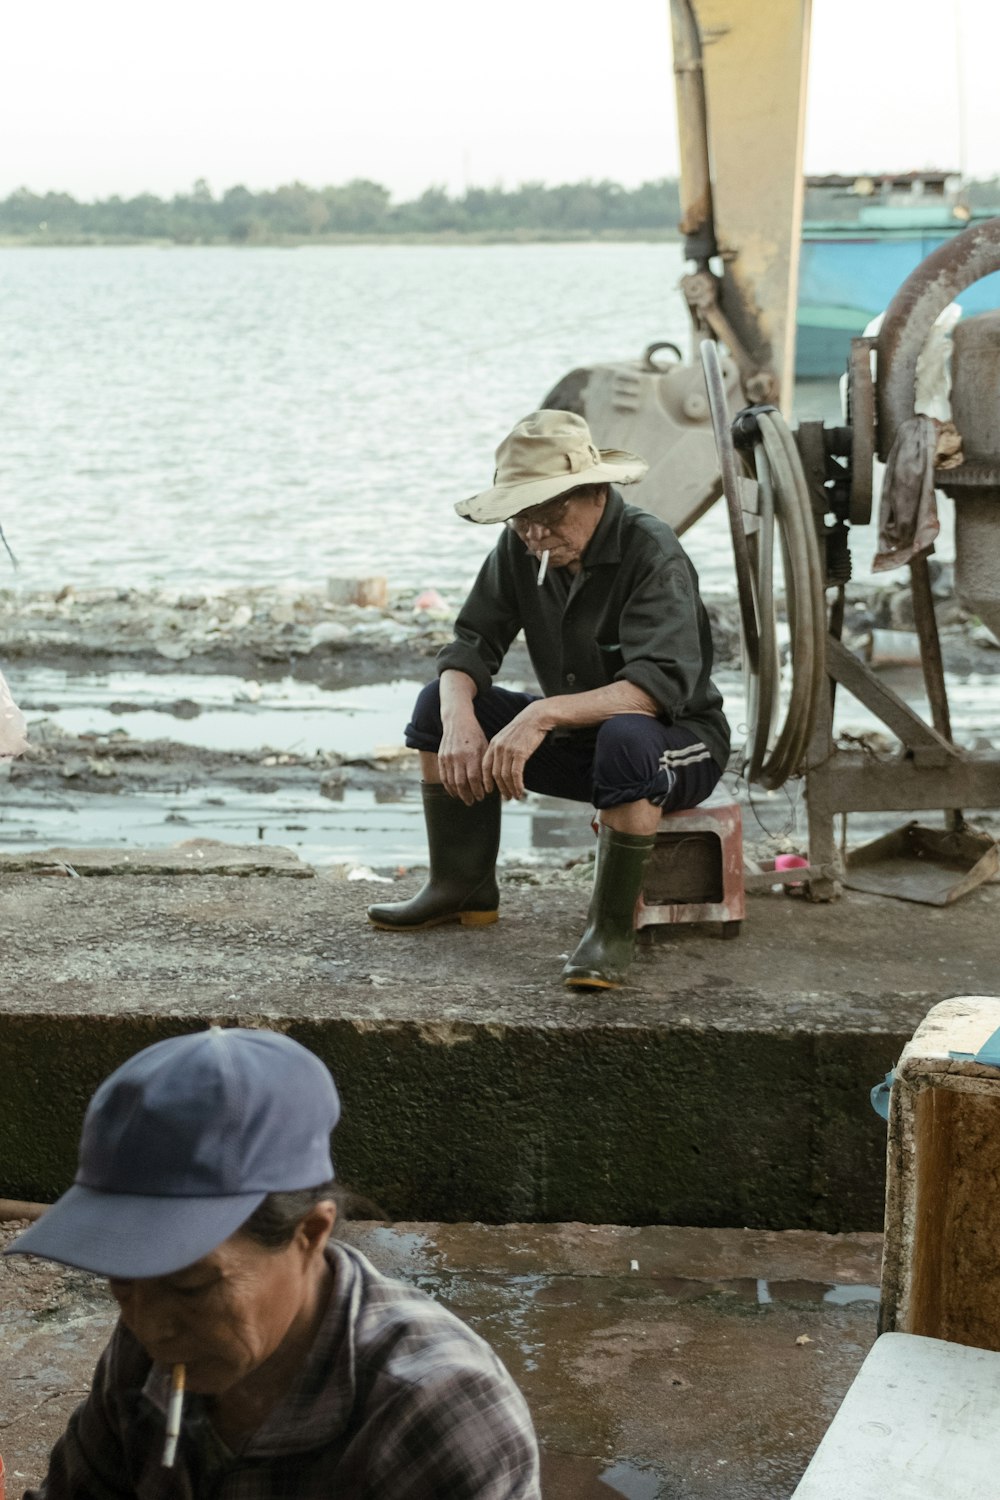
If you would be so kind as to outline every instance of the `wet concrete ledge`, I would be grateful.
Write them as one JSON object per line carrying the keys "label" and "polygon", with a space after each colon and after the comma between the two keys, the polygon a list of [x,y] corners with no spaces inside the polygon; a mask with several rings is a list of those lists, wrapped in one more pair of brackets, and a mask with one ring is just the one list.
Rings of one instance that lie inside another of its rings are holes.
{"label": "wet concrete ledge", "polygon": [[[948,911],[854,895],[831,907],[778,896],[753,897],[742,937],[723,943],[712,928],[675,930],[639,955],[630,988],[589,997],[563,990],[558,970],[581,930],[587,890],[578,882],[505,881],[501,923],[477,932],[450,926],[410,937],[376,932],[364,922],[364,905],[390,888],[330,879],[136,876],[117,881],[7,872],[0,877],[0,1056],[3,1060],[5,1126],[0,1143],[0,1195],[45,1201],[68,1185],[85,1101],[101,1078],[139,1046],[209,1021],[278,1025],[325,1057],[343,1089],[344,1117],[335,1140],[339,1175],[370,1202],[374,1217],[454,1220],[604,1222],[866,1231],[882,1227],[885,1133],[867,1098],[930,1005],[952,994],[994,992],[998,887],[982,888]],[[412,875],[396,884],[402,897],[418,883]]]}

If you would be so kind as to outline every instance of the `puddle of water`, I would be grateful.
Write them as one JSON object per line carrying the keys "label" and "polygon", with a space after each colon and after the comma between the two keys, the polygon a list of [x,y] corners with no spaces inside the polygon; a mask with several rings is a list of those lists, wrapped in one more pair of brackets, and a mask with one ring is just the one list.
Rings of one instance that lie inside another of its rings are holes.
{"label": "puddle of water", "polygon": [[223,751],[249,751],[264,747],[307,756],[326,749],[347,756],[369,754],[381,745],[402,746],[404,728],[421,683],[404,680],[334,691],[290,678],[256,685],[238,677],[177,674],[150,677],[132,673],[76,674],[41,668],[11,679],[13,692],[30,721],[44,714],[72,735],[125,733],[137,740],[169,739],[178,743]]}
{"label": "puddle of water", "polygon": [[825,1292],[823,1299],[825,1303],[843,1306],[862,1301],[878,1303],[881,1296],[880,1287],[871,1285],[835,1285]]}
{"label": "puddle of water", "polygon": [[[319,866],[346,863],[392,868],[426,864],[426,835],[418,789],[408,797],[388,804],[371,791],[345,790],[339,800],[301,792],[207,792],[203,787],[172,793],[88,793],[84,795],[32,792],[13,803],[0,803],[0,851],[13,852],[50,847],[165,847],[198,837],[240,844],[259,843],[289,847],[307,862]],[[569,813],[556,812],[532,799],[509,805],[504,812],[502,862],[541,863],[561,862],[571,849],[587,850],[593,842],[586,809],[568,803]]]}
{"label": "puddle of water", "polygon": [[[323,749],[351,758],[372,754],[380,746],[400,746],[407,716],[420,684],[409,680],[334,691],[290,678],[253,685],[236,676],[177,673],[149,676],[134,672],[77,674],[38,668],[12,678],[16,694],[31,718],[43,712],[73,734],[127,733],[134,740],[163,738],[216,750],[249,751],[267,748],[308,757]],[[347,792],[337,802],[303,792],[205,794],[205,790],[75,796],[70,784],[65,795],[21,801],[0,810],[0,850],[63,845],[166,845],[199,835],[238,843],[286,844],[311,863],[353,862],[388,868],[426,863],[426,842],[417,789]],[[505,809],[502,860],[552,863],[592,848],[588,809],[577,804],[532,796]],[[804,786],[794,781],[773,793],[754,787],[744,821],[747,837],[805,837]],[[1000,744],[1000,681],[972,678],[950,686],[956,737],[968,743],[980,735]],[[850,842],[857,845],[898,825],[899,815],[851,814]],[[876,721],[844,693],[838,695],[838,726],[855,733],[878,727]],[[718,676],[737,739],[744,716],[742,682],[729,671]],[[919,708],[921,675],[903,672],[890,680]],[[993,816],[979,812],[976,821],[991,826]]]}
{"label": "puddle of water", "polygon": [[651,1467],[620,1459],[611,1464],[582,1456],[556,1453],[543,1448],[541,1455],[542,1492],[547,1500],[612,1500],[613,1495],[631,1500],[658,1500],[675,1492],[668,1488],[668,1478]]}
{"label": "puddle of water", "polygon": [[[844,1306],[859,1302],[879,1302],[880,1290],[877,1286],[821,1283],[802,1280],[774,1280],[746,1277],[712,1281],[682,1276],[651,1276],[629,1278],[635,1296],[647,1296],[651,1293],[678,1303],[686,1303],[724,1300],[746,1306],[767,1306],[777,1303],[825,1303]],[[543,1284],[534,1294],[536,1302],[545,1305],[563,1305],[580,1297],[582,1289],[571,1279],[558,1277]]]}
{"label": "puddle of water", "polygon": [[861,1302],[872,1302],[877,1304],[880,1300],[880,1290],[879,1286],[856,1284],[828,1284],[797,1280],[775,1281],[760,1280],[758,1284],[758,1303],[765,1305],[772,1302],[809,1303],[823,1303],[840,1306],[845,1306]]}
{"label": "puddle of water", "polygon": [[661,1493],[662,1478],[649,1469],[642,1468],[632,1463],[619,1461],[599,1474],[599,1482],[614,1492],[631,1500],[657,1500]]}
{"label": "puddle of water", "polygon": [[[307,756],[326,749],[349,758],[371,755],[380,746],[400,746],[410,709],[422,684],[406,680],[333,691],[290,678],[250,685],[240,677],[178,673],[151,677],[136,673],[75,674],[40,668],[18,676],[15,691],[30,720],[43,713],[72,735],[126,733],[135,740],[168,739],[184,744],[226,751],[270,750]],[[337,800],[304,791],[244,792],[237,789],[75,794],[69,783],[65,795],[34,793],[0,807],[0,850],[52,847],[168,846],[197,836],[244,844],[258,842],[288,846],[312,864],[361,863],[385,868],[426,864],[426,838],[418,787],[368,792],[345,790]],[[534,796],[505,808],[502,861],[551,863],[591,847],[590,810],[579,805]]]}

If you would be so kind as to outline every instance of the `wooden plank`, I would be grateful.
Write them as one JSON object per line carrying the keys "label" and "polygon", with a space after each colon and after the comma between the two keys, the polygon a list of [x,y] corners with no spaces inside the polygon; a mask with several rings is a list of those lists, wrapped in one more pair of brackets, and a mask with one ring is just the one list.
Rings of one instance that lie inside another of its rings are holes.
{"label": "wooden plank", "polygon": [[[966,757],[938,768],[918,765],[904,755],[881,761],[859,751],[839,751],[825,764],[809,771],[808,791],[811,830],[813,804],[828,816],[840,811],[912,811],[944,809],[957,806],[972,809],[1000,807],[1000,755],[969,752]],[[816,856],[810,844],[810,855]]]}

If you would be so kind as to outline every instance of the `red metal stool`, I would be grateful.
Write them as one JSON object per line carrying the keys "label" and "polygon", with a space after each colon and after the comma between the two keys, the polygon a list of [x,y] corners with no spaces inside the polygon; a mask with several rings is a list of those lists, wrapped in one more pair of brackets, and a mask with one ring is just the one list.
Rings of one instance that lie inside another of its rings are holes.
{"label": "red metal stool", "polygon": [[718,788],[708,800],[695,807],[663,814],[637,909],[636,926],[640,929],[662,924],[721,922],[723,938],[738,937],[745,910],[745,899],[741,809],[726,792]]}

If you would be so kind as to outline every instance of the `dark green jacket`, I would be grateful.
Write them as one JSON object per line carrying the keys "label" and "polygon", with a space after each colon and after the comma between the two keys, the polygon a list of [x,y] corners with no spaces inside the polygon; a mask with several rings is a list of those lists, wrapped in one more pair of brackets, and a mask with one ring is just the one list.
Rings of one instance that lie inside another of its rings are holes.
{"label": "dark green jacket", "polygon": [[455,640],[438,652],[437,672],[455,668],[471,676],[480,692],[488,689],[512,641],[522,628],[539,685],[545,697],[588,691],[625,679],[646,691],[658,704],[662,721],[688,728],[702,740],[722,768],[729,753],[729,729],[722,711],[722,697],[711,681],[712,645],[708,616],[699,595],[696,573],[669,525],[649,513],[624,503],[618,491],[611,489],[606,507],[575,578],[564,569],[552,568],[541,587],[536,584],[539,564],[512,530],[506,527],[487,559],[455,623]]}

